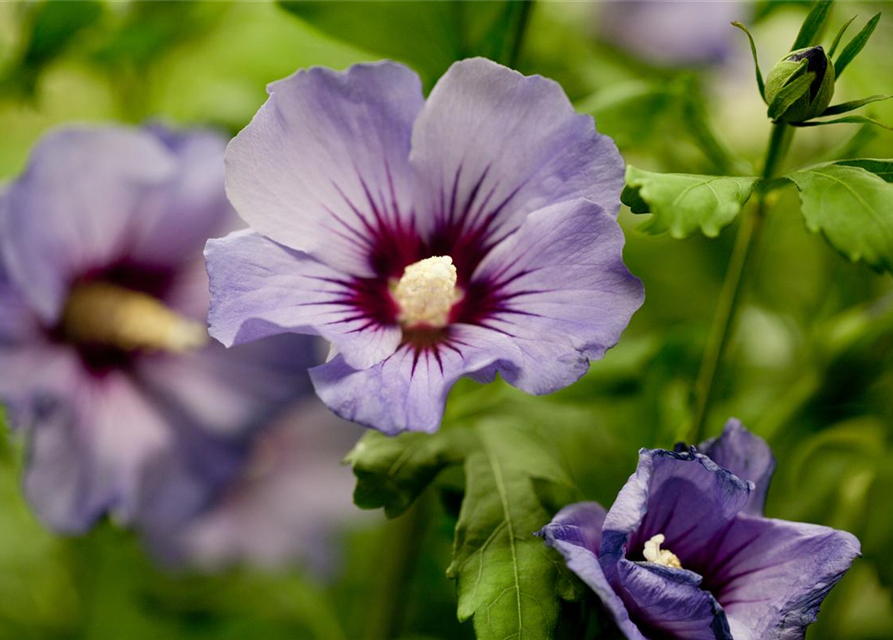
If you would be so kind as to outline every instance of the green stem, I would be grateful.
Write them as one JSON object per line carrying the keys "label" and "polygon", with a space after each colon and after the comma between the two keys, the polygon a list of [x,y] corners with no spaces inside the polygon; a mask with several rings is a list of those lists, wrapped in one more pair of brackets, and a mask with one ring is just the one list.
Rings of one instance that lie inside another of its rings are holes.
{"label": "green stem", "polygon": [[4,411],[2,406],[0,406],[0,464],[8,464],[12,465],[15,461],[15,452],[13,442],[14,435],[6,421]]}
{"label": "green stem", "polygon": [[[692,445],[702,441],[706,435],[709,410],[714,393],[717,372],[727,346],[738,315],[740,298],[748,259],[759,239],[767,209],[766,194],[759,190],[756,197],[756,206],[753,214],[743,214],[718,301],[716,313],[700,368],[696,384],[696,408],[688,440]],[[789,148],[794,129],[781,122],[773,125],[762,174],[763,178],[768,180],[775,176]]]}
{"label": "green stem", "polygon": [[398,518],[389,522],[383,533],[382,571],[379,573],[373,601],[366,610],[368,617],[365,624],[363,637],[367,640],[388,640],[401,636],[409,588],[420,552],[427,521],[427,510],[424,496],[420,496],[409,510]]}
{"label": "green stem", "polygon": [[762,176],[765,180],[773,178],[777,175],[780,166],[789,149],[793,136],[794,129],[784,123],[775,123],[773,126],[763,169]]}
{"label": "green stem", "polygon": [[507,66],[511,68],[516,68],[521,52],[524,39],[529,22],[534,3],[534,0],[520,0],[520,8],[516,20],[514,35],[507,59]]}

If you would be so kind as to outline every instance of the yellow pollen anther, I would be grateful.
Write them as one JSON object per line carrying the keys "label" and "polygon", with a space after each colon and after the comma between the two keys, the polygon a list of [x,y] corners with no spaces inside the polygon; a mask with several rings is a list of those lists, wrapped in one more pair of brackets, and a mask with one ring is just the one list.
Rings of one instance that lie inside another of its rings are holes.
{"label": "yellow pollen anther", "polygon": [[668,549],[661,549],[660,546],[665,542],[665,536],[662,534],[658,534],[645,542],[643,553],[645,559],[650,562],[673,568],[682,568],[681,564],[677,556]]}
{"label": "yellow pollen anther", "polygon": [[407,326],[424,325],[441,328],[447,324],[449,312],[453,305],[461,296],[457,289],[457,271],[450,256],[434,256],[414,263],[406,267],[402,276],[391,293],[400,308],[399,321]]}
{"label": "yellow pollen anther", "polygon": [[185,352],[205,345],[209,339],[204,324],[186,318],[165,306],[162,302],[148,294],[127,289],[110,283],[93,282],[77,284],[72,288],[62,314],[61,331],[66,339],[76,343],[111,346],[127,351],[139,350]]}

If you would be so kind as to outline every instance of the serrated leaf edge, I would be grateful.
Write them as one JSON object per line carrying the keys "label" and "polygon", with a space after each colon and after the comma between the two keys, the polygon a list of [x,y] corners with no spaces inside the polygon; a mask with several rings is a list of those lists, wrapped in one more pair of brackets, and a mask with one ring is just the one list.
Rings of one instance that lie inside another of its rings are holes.
{"label": "serrated leaf edge", "polygon": [[[862,261],[875,270],[890,270],[893,265],[888,264],[882,259],[878,262],[867,259],[863,252],[858,251],[854,252],[843,250],[830,240],[821,225],[812,222],[803,211],[803,192],[799,185],[791,176],[802,173],[814,172],[836,183],[843,185],[868,212],[878,225],[888,237],[893,245],[893,229],[861,195],[843,180],[820,170],[838,164],[834,162],[829,162],[793,172],[786,177],[796,186],[800,195],[801,211],[808,229],[813,232],[822,234],[834,249],[854,263]],[[882,178],[861,167],[849,165],[839,165],[868,174],[887,184]]]}
{"label": "serrated leaf edge", "polygon": [[[713,195],[718,209],[723,201],[709,184],[721,180],[731,180],[738,190],[738,197],[727,203],[735,209],[728,222],[721,224],[711,220],[697,222],[697,227],[707,238],[714,238],[737,217],[759,183],[759,178],[744,176],[703,176],[692,174],[664,174],[696,181],[696,183],[682,190],[667,207],[661,207],[657,211],[648,196],[648,185],[632,174],[647,175],[653,173],[642,170],[631,165],[627,167],[626,185],[637,191],[640,198],[647,203],[652,217],[641,224],[639,229],[656,235],[665,231],[675,239],[684,239],[693,234],[697,229],[687,231],[679,218],[672,224],[662,229],[657,227],[660,219],[665,213],[665,209],[672,209],[690,191],[701,186],[707,186]],[[750,181],[749,185],[742,184],[742,181]]]}

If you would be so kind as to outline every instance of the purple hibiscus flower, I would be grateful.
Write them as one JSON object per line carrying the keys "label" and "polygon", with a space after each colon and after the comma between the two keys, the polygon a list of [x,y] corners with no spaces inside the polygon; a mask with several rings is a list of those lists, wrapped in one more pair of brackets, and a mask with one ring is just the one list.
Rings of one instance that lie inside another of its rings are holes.
{"label": "purple hibiscus flower", "polygon": [[744,20],[751,11],[749,3],[741,1],[639,0],[619,0],[600,4],[598,8],[597,25],[599,33],[608,40],[657,66],[664,67],[721,63],[731,55],[737,42],[735,30],[730,24],[733,20]]}
{"label": "purple hibiscus flower", "polygon": [[[140,519],[147,487],[166,492],[164,518],[184,517],[201,506],[240,469],[247,447],[246,434],[267,421],[294,394],[309,388],[309,378],[295,373],[311,363],[311,345],[296,338],[230,352],[208,341],[205,321],[210,295],[201,252],[207,237],[232,230],[235,215],[226,200],[223,185],[224,140],[208,132],[177,134],[157,127],[149,130],[71,129],[50,133],[38,144],[24,173],[0,196],[0,401],[7,405],[12,426],[27,435],[28,449],[24,488],[39,517],[50,527],[67,532],[82,531],[107,512],[126,522]],[[161,461],[179,473],[152,474]]]}
{"label": "purple hibiscus flower", "polygon": [[341,417],[388,432],[438,429],[449,388],[462,376],[490,382],[498,370],[509,383],[535,395],[552,392],[576,381],[616,340],[643,299],[642,287],[622,263],[623,236],[616,220],[625,167],[612,141],[596,132],[592,118],[576,114],[558,84],[538,76],[527,77],[482,58],[454,63],[425,101],[417,75],[394,62],[353,66],[344,73],[314,67],[271,85],[269,99],[246,128],[231,143],[227,152],[227,192],[239,213],[254,228],[209,243],[206,251],[212,291],[211,334],[227,346],[282,332],[313,333],[328,339],[334,345],[331,360],[310,372],[318,396]]}
{"label": "purple hibiscus flower", "polygon": [[791,640],[804,637],[807,626],[815,620],[822,600],[860,554],[859,541],[851,534],[822,526],[764,518],[764,500],[775,462],[766,442],[748,432],[737,420],[729,420],[721,437],[689,451],[641,450],[638,467],[607,512],[598,503],[579,503],[564,508],[539,534],[563,554],[570,569],[592,588],[626,637],[632,640],[660,638],[746,640]]}

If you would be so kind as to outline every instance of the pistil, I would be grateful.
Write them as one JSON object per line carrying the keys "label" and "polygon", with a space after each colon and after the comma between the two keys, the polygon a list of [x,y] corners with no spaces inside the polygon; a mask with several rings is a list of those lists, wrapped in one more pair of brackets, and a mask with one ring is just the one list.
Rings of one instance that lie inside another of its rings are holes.
{"label": "pistil", "polygon": [[446,326],[451,307],[462,296],[457,288],[457,271],[450,256],[435,256],[421,260],[406,267],[402,276],[391,292],[400,309],[399,321],[406,327],[414,327],[425,326],[437,328]]}
{"label": "pistil", "polygon": [[202,346],[207,343],[208,337],[205,325],[186,318],[166,306],[159,300],[147,294],[104,282],[90,282],[75,285],[72,289],[63,311],[60,329],[65,339],[78,344],[91,344],[113,347],[126,351],[146,350],[154,351],[185,352]]}
{"label": "pistil", "polygon": [[657,534],[645,542],[643,553],[644,558],[649,562],[655,563],[663,566],[675,568],[682,568],[681,564],[677,556],[668,549],[660,549],[661,545],[665,542],[665,536],[662,534]]}

